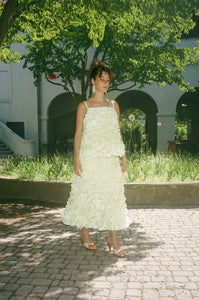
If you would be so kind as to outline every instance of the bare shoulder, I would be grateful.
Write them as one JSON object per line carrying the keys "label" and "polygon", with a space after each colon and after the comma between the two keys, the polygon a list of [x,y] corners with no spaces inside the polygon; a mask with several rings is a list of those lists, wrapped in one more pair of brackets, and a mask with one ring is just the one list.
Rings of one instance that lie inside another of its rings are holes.
{"label": "bare shoulder", "polygon": [[115,108],[119,109],[119,105],[118,104],[115,100],[111,100],[114,105]]}
{"label": "bare shoulder", "polygon": [[114,100],[110,99],[106,99],[109,104],[109,106],[117,107],[115,106],[117,106],[117,102]]}
{"label": "bare shoulder", "polygon": [[87,111],[87,108],[85,103],[84,102],[80,102],[77,108],[77,120],[83,120]]}
{"label": "bare shoulder", "polygon": [[78,111],[85,112],[87,111],[86,104],[84,102],[80,102],[78,106]]}
{"label": "bare shoulder", "polygon": [[112,100],[113,105],[117,113],[119,114],[120,110],[118,103],[114,100]]}

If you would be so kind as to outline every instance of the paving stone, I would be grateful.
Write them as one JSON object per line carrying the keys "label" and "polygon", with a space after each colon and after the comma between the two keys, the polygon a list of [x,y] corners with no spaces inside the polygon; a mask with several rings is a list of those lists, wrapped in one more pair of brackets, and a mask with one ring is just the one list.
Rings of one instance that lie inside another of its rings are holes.
{"label": "paving stone", "polygon": [[[11,298],[8,299],[10,300],[23,300],[27,298],[23,296],[15,296],[17,295],[11,297]],[[7,299],[9,298],[1,298],[5,300],[6,299]]]}
{"label": "paving stone", "polygon": [[33,290],[33,286],[31,285],[24,285],[22,284],[14,293],[17,295],[24,296],[24,297],[29,295],[32,290]]}
{"label": "paving stone", "polygon": [[[104,297],[100,295],[101,296],[94,296],[96,295],[93,296],[89,299],[95,300],[107,300],[107,297]],[[86,298],[88,299],[90,298]],[[84,297],[84,299],[85,299],[85,298]]]}
{"label": "paving stone", "polygon": [[14,292],[18,287],[19,289],[19,284],[14,284],[8,283],[10,284],[6,284],[3,288],[4,290],[13,291]]}
{"label": "paving stone", "polygon": [[109,297],[111,299],[119,299],[121,300],[125,298],[125,293],[126,293],[125,289],[112,289]]}
{"label": "paving stone", "polygon": [[142,283],[141,283],[137,281],[138,282],[134,281],[132,282],[128,282],[128,286],[127,284],[128,288],[133,289],[141,289],[142,287]]}
{"label": "paving stone", "polygon": [[167,298],[171,297],[174,297],[175,295],[174,291],[172,290],[164,289],[166,290],[159,290],[160,298],[163,297],[169,297]]}
{"label": "paving stone", "polygon": [[71,287],[65,287],[67,288],[63,288],[63,293],[69,295],[75,295],[77,293],[78,289],[74,287],[69,288]]}
{"label": "paving stone", "polygon": [[186,290],[183,290],[179,291],[175,291],[175,299],[178,300],[184,300],[191,299],[192,295],[191,297],[191,292]]}
{"label": "paving stone", "polygon": [[143,300],[159,300],[159,294],[158,290],[151,289],[151,291],[149,288],[148,290],[144,290],[143,293]]}
{"label": "paving stone", "polygon": [[98,289],[94,288],[92,288],[92,292],[91,291],[90,296],[91,298],[91,293],[93,293],[94,296],[98,296],[98,297],[102,296],[105,297],[106,296],[107,298],[110,292],[110,290],[105,288]]}
{"label": "paving stone", "polygon": [[52,282],[52,280],[46,279],[33,279],[32,281],[32,285],[35,286],[40,285],[49,286]]}
{"label": "paving stone", "polygon": [[126,289],[127,288],[127,284],[123,282],[112,282],[112,289],[117,288]]}
{"label": "paving stone", "polygon": [[140,295],[139,297],[135,296],[127,296],[126,295],[125,300],[140,300]]}
{"label": "paving stone", "polygon": [[[119,259],[107,251],[106,242],[108,231],[99,231],[91,230],[91,235],[98,248],[96,252],[86,251],[81,245],[78,231],[74,228],[63,225],[60,218],[64,209],[30,205],[1,203],[0,208],[0,223],[2,218],[4,223],[8,225],[7,230],[0,232],[0,239],[6,246],[0,245],[1,255],[2,255],[0,283],[0,299],[7,300],[41,300],[46,299],[51,300],[75,300],[79,299],[90,300],[171,300],[199,300],[199,208],[186,207],[182,208],[137,208],[129,209],[129,214],[132,222],[129,228],[123,231],[118,231],[119,242],[126,253],[125,259]],[[9,227],[10,216],[16,221]]]}
{"label": "paving stone", "polygon": [[2,283],[6,283],[10,281],[11,279],[11,277],[9,276],[0,276],[0,282]]}
{"label": "paving stone", "polygon": [[111,286],[112,286],[110,282],[91,282],[91,286],[94,288],[103,288],[101,289],[106,288],[111,288]]}
{"label": "paving stone", "polygon": [[10,291],[2,290],[4,291],[0,291],[0,299],[9,299],[9,298],[12,294],[12,292]]}
{"label": "paving stone", "polygon": [[[57,299],[60,300],[71,300],[78,299],[74,297],[76,296],[68,295],[62,295]],[[67,298],[66,299],[66,297],[67,297]],[[85,298],[84,297],[84,299],[85,299]]]}
{"label": "paving stone", "polygon": [[127,289],[126,294],[128,296],[136,296],[141,298],[142,290],[140,289],[129,289],[131,288]]}
{"label": "paving stone", "polygon": [[62,294],[63,290],[62,288],[56,287],[50,287],[45,294],[44,297],[54,298],[56,299]]}
{"label": "paving stone", "polygon": [[42,294],[42,295],[47,292],[48,288],[47,286],[41,286],[37,285],[39,286],[35,286],[32,292],[32,294]]}

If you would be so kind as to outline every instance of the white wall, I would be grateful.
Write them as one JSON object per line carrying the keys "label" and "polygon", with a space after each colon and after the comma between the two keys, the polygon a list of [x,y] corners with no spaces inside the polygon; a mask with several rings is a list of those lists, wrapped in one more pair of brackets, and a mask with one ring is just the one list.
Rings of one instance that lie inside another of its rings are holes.
{"label": "white wall", "polygon": [[[36,154],[38,151],[38,141],[37,134],[38,136],[37,105],[37,88],[34,86],[32,72],[26,69],[22,69],[22,62],[17,64],[13,64],[7,65],[8,69],[7,78],[8,76],[8,82],[4,76],[3,84],[1,81],[0,88],[0,120],[4,122],[18,122],[16,121],[24,122],[25,132],[25,139],[35,140],[35,148]],[[17,46],[15,47],[20,53],[24,51],[22,46]],[[0,70],[5,69],[5,65],[0,63]],[[3,99],[7,95],[7,99]]]}

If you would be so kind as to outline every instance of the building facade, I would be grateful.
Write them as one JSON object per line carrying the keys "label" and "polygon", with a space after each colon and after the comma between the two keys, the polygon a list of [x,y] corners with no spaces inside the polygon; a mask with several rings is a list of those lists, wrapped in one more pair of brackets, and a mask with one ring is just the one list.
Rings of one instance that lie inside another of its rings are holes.
{"label": "building facade", "polygon": [[[65,147],[64,141],[70,140],[74,133],[76,107],[72,96],[64,91],[61,87],[50,84],[43,76],[38,87],[33,84],[33,78],[32,73],[28,70],[23,68],[23,62],[16,64],[0,64],[0,126],[0,139],[7,143],[6,134],[6,127],[9,128],[9,133],[14,132],[14,138],[20,137],[20,144],[31,142],[32,154],[37,155],[40,151],[45,151],[57,143],[57,147]],[[161,152],[166,152],[168,143],[175,140],[175,126],[176,110],[179,105],[188,105],[190,109],[192,129],[192,139],[199,141],[199,93],[188,93],[180,90],[177,86],[171,85],[160,87],[153,84],[140,89],[137,85],[132,89],[125,92],[114,91],[107,94],[107,98],[114,99],[119,103],[121,112],[128,108],[139,108],[146,114],[148,135],[150,145]],[[188,65],[185,69],[184,77],[193,87],[199,88],[199,66]],[[186,39],[181,41],[181,45],[191,47],[196,46],[197,38]],[[18,51],[23,52],[23,46],[16,46]],[[10,147],[16,148],[15,143]],[[78,93],[78,82],[76,88]]]}

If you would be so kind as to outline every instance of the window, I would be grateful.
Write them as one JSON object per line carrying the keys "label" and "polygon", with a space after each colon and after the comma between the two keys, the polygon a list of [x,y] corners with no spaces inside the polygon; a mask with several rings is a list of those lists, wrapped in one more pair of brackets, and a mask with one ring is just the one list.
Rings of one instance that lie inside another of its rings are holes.
{"label": "window", "polygon": [[10,69],[10,65],[2,64],[0,64],[0,102],[3,101],[3,102],[6,101],[6,102],[11,100],[11,81],[10,74],[11,76]]}
{"label": "window", "polygon": [[7,122],[7,124],[8,128],[9,128],[18,135],[23,138],[25,137],[24,130],[24,122]]}

